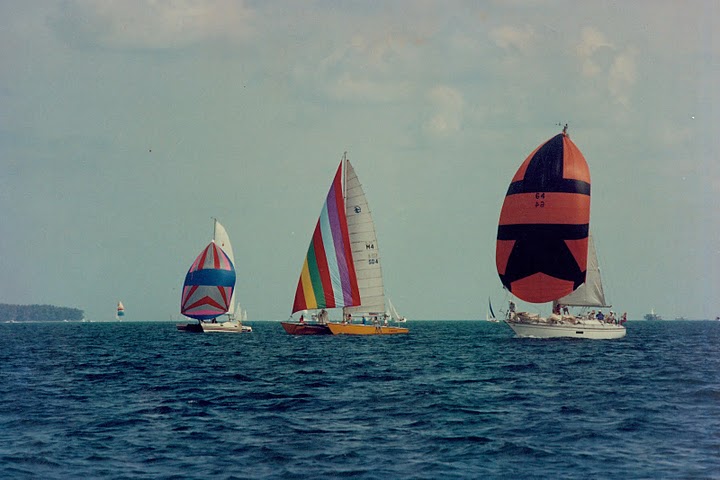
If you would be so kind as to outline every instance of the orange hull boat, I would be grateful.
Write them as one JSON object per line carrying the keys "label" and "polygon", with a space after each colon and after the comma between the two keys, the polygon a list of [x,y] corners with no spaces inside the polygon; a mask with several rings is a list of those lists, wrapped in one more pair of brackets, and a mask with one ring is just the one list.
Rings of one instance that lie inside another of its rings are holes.
{"label": "orange hull boat", "polygon": [[410,329],[400,327],[377,325],[347,324],[336,323],[327,324],[333,335],[380,335],[403,334],[408,334]]}

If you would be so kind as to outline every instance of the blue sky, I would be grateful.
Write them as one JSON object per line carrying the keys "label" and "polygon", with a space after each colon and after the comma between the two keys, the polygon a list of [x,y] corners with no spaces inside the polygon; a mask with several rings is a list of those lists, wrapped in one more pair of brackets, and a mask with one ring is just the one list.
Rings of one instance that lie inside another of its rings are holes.
{"label": "blue sky", "polygon": [[593,184],[591,222],[610,301],[634,319],[653,308],[665,317],[712,318],[720,314],[720,174],[719,149],[720,3],[709,1],[572,2],[568,1],[238,2],[130,1],[1,2],[0,8],[0,183],[0,303],[51,303],[85,309],[88,318],[111,320],[117,300],[123,299],[129,319],[166,320],[179,315],[179,292],[187,268],[211,237],[213,215],[223,222],[233,240],[238,274],[237,292],[251,319],[287,319],[312,230],[341,154],[347,150],[374,211],[388,293],[402,314],[418,319],[484,319],[487,297],[504,300],[494,261],[497,222],[507,184],[527,154],[569,122],[571,136],[589,162]]}

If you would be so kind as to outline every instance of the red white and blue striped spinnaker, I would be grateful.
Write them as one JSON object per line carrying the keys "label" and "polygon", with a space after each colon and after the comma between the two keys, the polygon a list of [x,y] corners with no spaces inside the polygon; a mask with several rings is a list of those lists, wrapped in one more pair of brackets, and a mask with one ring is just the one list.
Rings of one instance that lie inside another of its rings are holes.
{"label": "red white and blue striped spinnaker", "polygon": [[215,318],[223,314],[227,313],[235,284],[236,278],[234,266],[226,253],[212,241],[197,257],[187,273],[184,284],[181,301],[181,314],[199,320],[205,320]]}

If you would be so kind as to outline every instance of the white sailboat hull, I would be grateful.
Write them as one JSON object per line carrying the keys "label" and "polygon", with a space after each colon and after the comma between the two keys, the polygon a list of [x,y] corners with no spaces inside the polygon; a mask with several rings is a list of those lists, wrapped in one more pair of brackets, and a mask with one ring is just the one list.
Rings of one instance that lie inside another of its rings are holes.
{"label": "white sailboat hull", "polygon": [[252,332],[252,328],[249,326],[239,324],[235,322],[212,323],[204,322],[202,325],[203,332],[208,333],[247,333]]}
{"label": "white sailboat hull", "polygon": [[504,320],[519,337],[540,338],[583,338],[601,340],[616,339],[623,338],[626,334],[626,329],[624,326],[599,322],[600,321],[587,321],[575,324],[563,323],[559,323],[553,324],[540,321],[534,322],[524,322],[512,320]]}
{"label": "white sailboat hull", "polygon": [[209,322],[203,322],[199,323],[177,324],[177,330],[188,332],[203,333],[248,333],[252,332],[252,327],[234,322],[213,323]]}

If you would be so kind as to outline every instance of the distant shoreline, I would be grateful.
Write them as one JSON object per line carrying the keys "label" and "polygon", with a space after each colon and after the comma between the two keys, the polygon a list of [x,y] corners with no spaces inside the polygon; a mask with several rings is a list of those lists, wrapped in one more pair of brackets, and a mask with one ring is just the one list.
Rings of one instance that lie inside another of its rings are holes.
{"label": "distant shoreline", "polygon": [[62,307],[50,305],[24,305],[6,304],[0,303],[0,322],[9,323],[41,322],[54,321],[60,322],[65,321],[80,321],[84,320],[84,311],[80,309],[68,307]]}

